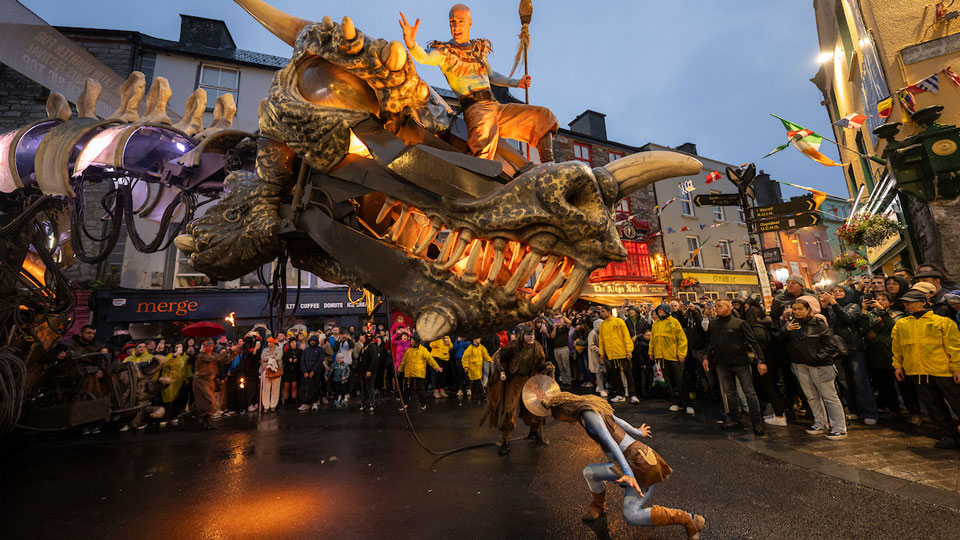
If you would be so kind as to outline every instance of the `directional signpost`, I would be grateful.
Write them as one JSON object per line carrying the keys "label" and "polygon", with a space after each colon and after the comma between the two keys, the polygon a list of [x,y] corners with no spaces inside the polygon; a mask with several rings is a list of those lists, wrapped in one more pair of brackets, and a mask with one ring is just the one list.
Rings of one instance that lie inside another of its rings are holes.
{"label": "directional signpost", "polygon": [[736,206],[740,205],[740,195],[737,193],[717,193],[719,194],[699,195],[695,196],[694,201],[695,205],[699,207],[708,206]]}
{"label": "directional signpost", "polygon": [[772,205],[752,207],[747,208],[748,214],[751,219],[758,220],[784,216],[801,212],[811,212],[815,210],[817,205],[811,196],[797,199],[784,203]]}
{"label": "directional signpost", "polygon": [[814,212],[804,212],[788,216],[777,216],[770,219],[752,221],[750,224],[753,232],[758,233],[772,232],[795,229],[817,225],[822,219]]}

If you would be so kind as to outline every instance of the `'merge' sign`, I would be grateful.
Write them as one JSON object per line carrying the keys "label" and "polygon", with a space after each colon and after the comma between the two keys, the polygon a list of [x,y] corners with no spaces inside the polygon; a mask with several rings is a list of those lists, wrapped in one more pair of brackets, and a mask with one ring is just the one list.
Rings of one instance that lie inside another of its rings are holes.
{"label": "'merge' sign", "polygon": [[142,302],[138,303],[136,313],[168,313],[180,316],[184,316],[198,310],[198,303],[195,301],[185,301],[176,302]]}

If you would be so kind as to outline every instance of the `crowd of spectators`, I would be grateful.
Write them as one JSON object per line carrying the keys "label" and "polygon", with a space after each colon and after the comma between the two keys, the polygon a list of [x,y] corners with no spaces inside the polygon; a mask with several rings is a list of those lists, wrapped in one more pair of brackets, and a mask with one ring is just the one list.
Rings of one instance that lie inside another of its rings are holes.
{"label": "crowd of spectators", "polygon": [[[673,300],[654,305],[597,306],[561,313],[549,309],[527,325],[555,370],[561,388],[596,393],[614,403],[666,398],[669,410],[694,415],[696,403],[721,402],[723,428],[741,429],[741,415],[749,416],[755,435],[765,434],[765,426],[783,427],[805,416],[813,422],[805,432],[835,440],[846,438],[849,421],[869,425],[900,417],[919,427],[927,420],[939,433],[938,448],[956,448],[960,442],[956,413],[960,410],[960,295],[938,266],[922,265],[915,276],[902,270],[893,275],[862,276],[824,287],[809,288],[801,276],[790,276],[776,293],[768,314],[760,298],[685,301]],[[311,331],[301,327],[273,334],[261,323],[233,343],[225,337],[205,343],[193,338],[130,341],[120,334],[105,345],[95,344],[90,326],[66,343],[79,353],[101,350],[114,354],[114,361],[141,363],[161,357],[163,366],[153,375],[166,385],[152,400],[165,411],[157,424],[175,424],[207,399],[197,400],[196,365],[202,354],[211,387],[210,419],[237,414],[268,414],[284,409],[304,412],[349,407],[352,399],[358,411],[371,413],[386,398],[413,400],[422,411],[432,399],[456,398],[483,401],[497,351],[517,336],[517,328],[473,340],[449,335],[425,344],[400,318],[391,329],[370,323],[361,328],[332,326]]]}

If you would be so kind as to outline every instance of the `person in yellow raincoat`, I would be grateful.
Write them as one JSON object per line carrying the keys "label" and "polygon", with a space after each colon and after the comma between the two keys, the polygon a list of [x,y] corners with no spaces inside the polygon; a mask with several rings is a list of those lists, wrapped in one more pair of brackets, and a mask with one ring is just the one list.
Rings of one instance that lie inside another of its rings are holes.
{"label": "person in yellow raincoat", "polygon": [[165,426],[168,420],[175,424],[179,422],[179,417],[185,406],[188,395],[184,383],[186,379],[188,355],[184,351],[182,344],[177,344],[172,352],[166,355],[166,359],[161,370],[157,373],[156,377],[164,377],[169,378],[170,384],[160,392],[165,409],[165,416],[161,426]]}
{"label": "person in yellow raincoat", "polygon": [[425,402],[426,398],[425,383],[426,369],[428,365],[442,374],[443,368],[437,362],[432,354],[422,345],[419,336],[412,336],[411,345],[404,354],[398,370],[404,374],[405,401],[401,410],[406,407],[412,397],[416,395],[421,412],[426,408]]}
{"label": "person in yellow raincoat", "polygon": [[[613,316],[609,306],[600,306],[599,314],[603,321],[600,326],[598,336],[598,346],[602,356],[608,363],[609,374],[607,378],[612,384],[612,389],[614,397],[609,400],[613,403],[619,403],[626,400],[626,396],[629,392],[632,403],[639,403],[634,386],[630,360],[632,356],[634,345],[625,322],[618,317]],[[621,372],[625,377],[627,384],[625,389]]]}
{"label": "person in yellow raincoat", "polygon": [[[441,374],[447,366],[450,359],[450,350],[452,346],[452,342],[448,336],[443,336],[442,338],[432,341],[429,345],[430,353],[441,369],[439,370]],[[428,383],[433,386],[433,397],[436,399],[449,397],[445,391],[446,381],[446,377],[439,376],[434,372],[429,372],[427,378],[429,379]],[[449,370],[448,373],[453,373]]]}
{"label": "person in yellow raincoat", "polygon": [[920,400],[929,413],[933,424],[941,431],[941,440],[934,445],[937,449],[955,449],[960,446],[960,428],[951,415],[947,405],[955,412],[960,412],[960,332],[954,320],[937,315],[927,307],[928,301],[923,292],[912,290],[904,294],[900,299],[909,315],[897,321],[892,330],[892,362],[897,380],[903,381],[908,377],[917,388]]}
{"label": "person in yellow raincoat", "polygon": [[686,336],[682,327],[677,319],[671,316],[672,308],[666,304],[661,304],[654,310],[655,320],[652,328],[649,349],[649,357],[658,363],[663,374],[672,402],[669,410],[675,412],[685,406],[687,414],[694,414],[693,404],[690,399],[684,375],[684,366],[688,345]]}
{"label": "person in yellow raincoat", "polygon": [[145,342],[141,342],[136,344],[134,352],[126,357],[122,362],[129,363],[144,363],[149,362],[153,359],[153,355],[147,351],[147,346]]}
{"label": "person in yellow raincoat", "polygon": [[481,344],[481,339],[477,338],[472,340],[471,344],[465,350],[462,357],[462,364],[470,383],[469,387],[466,394],[468,398],[475,395],[478,399],[483,397],[483,387],[481,383],[484,362],[488,362],[492,364],[492,359],[485,346]]}

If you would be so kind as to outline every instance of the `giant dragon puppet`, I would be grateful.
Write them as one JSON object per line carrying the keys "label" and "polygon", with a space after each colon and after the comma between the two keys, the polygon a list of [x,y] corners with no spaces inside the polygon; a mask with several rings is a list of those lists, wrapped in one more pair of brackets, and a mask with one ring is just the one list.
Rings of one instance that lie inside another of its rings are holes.
{"label": "giant dragon puppet", "polygon": [[[47,119],[0,136],[1,264],[0,295],[15,294],[18,300],[1,313],[11,354],[24,360],[27,373],[37,373],[35,361],[65,326],[50,315],[66,316],[72,295],[60,269],[71,261],[100,262],[110,253],[124,221],[132,244],[142,252],[161,250],[174,241],[196,270],[218,280],[234,280],[280,257],[328,281],[376,291],[416,318],[416,330],[424,341],[452,333],[468,337],[485,335],[532,318],[546,307],[565,309],[574,303],[592,271],[627,256],[613,220],[616,201],[656,180],[699,172],[700,162],[671,152],[641,152],[594,169],[581,162],[530,164],[507,144],[500,144],[489,160],[471,155],[463,123],[419,76],[403,42],[366,37],[346,16],[339,25],[327,17],[315,23],[279,11],[260,0],[234,1],[294,50],[288,64],[276,73],[268,96],[260,104],[258,133],[246,133],[230,128],[235,107],[229,94],[219,97],[212,126],[201,126],[206,97],[200,88],[187,101],[183,119],[174,126],[164,112],[171,96],[168,82],[157,76],[147,92],[143,75],[135,71],[121,88],[121,107],[107,119],[93,113],[100,87],[91,79],[76,104],[76,117],[63,97],[51,92]],[[99,237],[86,229],[84,187],[101,181],[113,187],[101,202],[108,233]],[[160,233],[151,241],[142,240],[133,224],[135,216],[160,222]],[[216,199],[201,217],[193,218],[197,200]],[[36,376],[15,378],[29,388]],[[146,93],[146,114],[137,112]]]}

